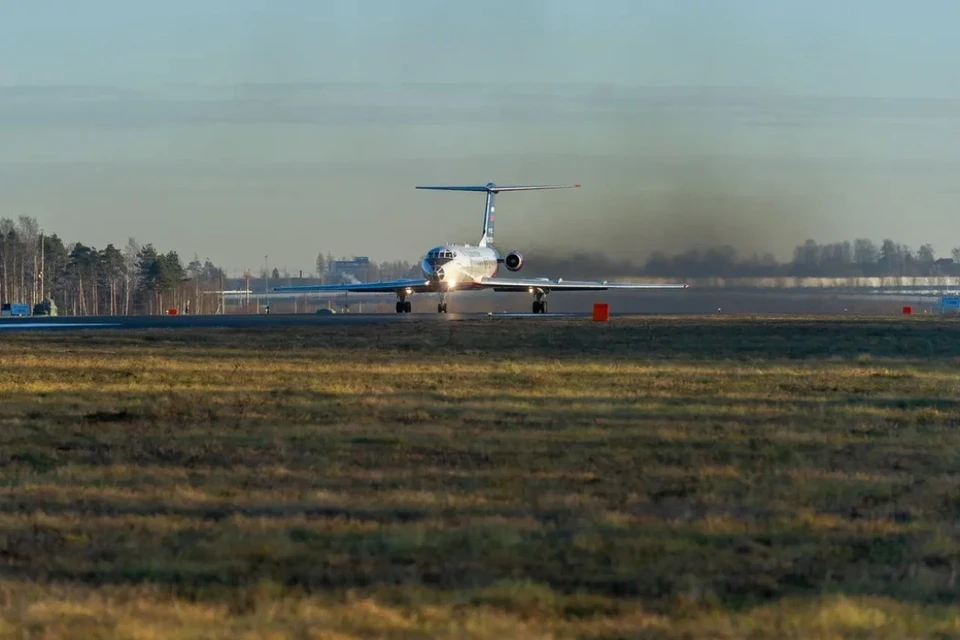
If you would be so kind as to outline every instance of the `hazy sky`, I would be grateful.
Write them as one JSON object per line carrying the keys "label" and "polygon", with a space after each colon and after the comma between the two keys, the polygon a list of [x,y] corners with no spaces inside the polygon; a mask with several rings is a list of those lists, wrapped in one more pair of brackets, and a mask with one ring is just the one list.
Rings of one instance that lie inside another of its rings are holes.
{"label": "hazy sky", "polygon": [[477,196],[414,191],[415,183],[582,182],[581,191],[503,196],[498,233],[505,243],[607,248],[621,255],[718,239],[783,254],[805,238],[892,237],[915,246],[929,240],[942,255],[960,241],[960,42],[954,36],[960,5],[953,0],[898,1],[732,0],[525,0],[473,2],[410,0],[167,0],[161,3],[97,0],[0,2],[0,216],[33,215],[49,231],[99,247],[132,236],[192,258],[194,251],[234,271],[261,266],[267,253],[271,267],[311,270],[317,251],[412,259],[435,242],[477,240],[481,202]]}

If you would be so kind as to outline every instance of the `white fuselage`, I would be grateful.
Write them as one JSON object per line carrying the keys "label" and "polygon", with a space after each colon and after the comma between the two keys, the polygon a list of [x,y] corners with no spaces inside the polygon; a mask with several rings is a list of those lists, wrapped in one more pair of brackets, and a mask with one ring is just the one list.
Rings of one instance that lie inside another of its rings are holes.
{"label": "white fuselage", "polygon": [[421,267],[424,277],[436,285],[438,289],[466,289],[483,278],[495,276],[498,270],[500,256],[494,248],[488,246],[442,245],[428,251],[421,262]]}

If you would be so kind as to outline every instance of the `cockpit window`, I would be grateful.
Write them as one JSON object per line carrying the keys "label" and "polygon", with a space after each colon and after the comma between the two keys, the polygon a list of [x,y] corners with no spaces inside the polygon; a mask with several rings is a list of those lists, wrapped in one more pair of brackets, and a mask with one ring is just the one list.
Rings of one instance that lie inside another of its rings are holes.
{"label": "cockpit window", "polygon": [[432,250],[426,254],[426,262],[430,265],[434,267],[448,263],[456,257],[456,253],[454,251],[446,250]]}

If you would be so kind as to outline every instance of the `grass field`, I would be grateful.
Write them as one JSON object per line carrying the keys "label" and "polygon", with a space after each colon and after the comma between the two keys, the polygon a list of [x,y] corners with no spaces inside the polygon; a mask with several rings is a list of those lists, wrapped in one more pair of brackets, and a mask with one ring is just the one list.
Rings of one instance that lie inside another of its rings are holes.
{"label": "grass field", "polygon": [[607,325],[578,321],[485,321],[261,331],[35,333],[0,335],[0,638],[519,638],[960,637],[960,321],[931,318],[706,318],[617,319]]}

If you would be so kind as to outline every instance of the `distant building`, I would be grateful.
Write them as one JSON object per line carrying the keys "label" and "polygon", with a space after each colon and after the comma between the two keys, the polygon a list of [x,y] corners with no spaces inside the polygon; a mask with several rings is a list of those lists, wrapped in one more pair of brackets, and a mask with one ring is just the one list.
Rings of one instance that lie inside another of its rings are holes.
{"label": "distant building", "polygon": [[369,257],[362,256],[358,256],[350,260],[342,260],[334,261],[331,270],[337,273],[346,273],[355,274],[359,271],[364,271],[370,267],[370,261]]}
{"label": "distant building", "polygon": [[935,275],[956,275],[958,266],[952,258],[940,258],[935,261],[933,271]]}

